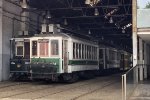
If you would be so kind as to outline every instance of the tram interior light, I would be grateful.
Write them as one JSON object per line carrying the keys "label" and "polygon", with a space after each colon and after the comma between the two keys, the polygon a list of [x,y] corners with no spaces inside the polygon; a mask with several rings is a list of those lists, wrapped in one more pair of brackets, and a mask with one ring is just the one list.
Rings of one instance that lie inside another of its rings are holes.
{"label": "tram interior light", "polygon": [[50,15],[50,11],[47,11],[46,18],[48,19],[52,18],[51,13]]}
{"label": "tram interior light", "polygon": [[113,23],[114,22],[112,17],[110,17],[109,23]]}
{"label": "tram interior light", "polygon": [[99,14],[98,8],[95,8],[95,10],[94,15],[96,16],[100,15]]}

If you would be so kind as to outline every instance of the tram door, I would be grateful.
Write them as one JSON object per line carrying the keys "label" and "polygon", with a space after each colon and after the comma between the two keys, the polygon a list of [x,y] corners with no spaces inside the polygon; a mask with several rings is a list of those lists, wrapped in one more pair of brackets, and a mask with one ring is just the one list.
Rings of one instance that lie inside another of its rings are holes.
{"label": "tram door", "polygon": [[105,54],[104,49],[99,49],[99,69],[105,69],[105,65],[104,61],[105,57],[104,52]]}
{"label": "tram door", "polygon": [[30,58],[30,42],[24,42],[24,57],[26,58]]}
{"label": "tram door", "polygon": [[68,42],[69,41],[65,40],[63,42],[63,67],[64,65],[63,69],[64,67],[64,72],[68,72],[68,55],[69,57],[68,52]]}
{"label": "tram door", "polygon": [[124,59],[124,54],[121,54],[121,63],[120,64],[121,70],[125,70]]}

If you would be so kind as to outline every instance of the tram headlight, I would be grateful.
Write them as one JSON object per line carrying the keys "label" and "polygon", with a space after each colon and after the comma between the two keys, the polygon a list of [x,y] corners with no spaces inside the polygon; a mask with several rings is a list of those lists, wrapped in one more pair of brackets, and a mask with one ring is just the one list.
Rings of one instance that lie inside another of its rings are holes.
{"label": "tram headlight", "polygon": [[56,63],[53,64],[56,65]]}
{"label": "tram headlight", "polygon": [[11,62],[11,64],[15,64],[15,62]]}
{"label": "tram headlight", "polygon": [[56,62],[53,62],[49,64],[56,65]]}
{"label": "tram headlight", "polygon": [[30,70],[30,73],[32,73],[32,70]]}
{"label": "tram headlight", "polygon": [[25,62],[25,64],[30,64],[30,62]]}
{"label": "tram headlight", "polygon": [[45,65],[42,65],[42,68],[45,68]]}
{"label": "tram headlight", "polygon": [[19,64],[17,64],[17,68],[20,68],[22,66]]}
{"label": "tram headlight", "polygon": [[49,64],[53,65],[57,65],[57,63],[55,62],[50,62]]}

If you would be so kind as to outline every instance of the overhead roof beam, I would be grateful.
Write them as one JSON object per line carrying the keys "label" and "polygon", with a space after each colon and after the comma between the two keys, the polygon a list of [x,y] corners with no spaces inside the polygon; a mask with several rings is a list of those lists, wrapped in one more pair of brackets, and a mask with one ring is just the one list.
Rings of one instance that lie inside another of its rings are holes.
{"label": "overhead roof beam", "polygon": [[[76,23],[79,25],[89,25],[94,24],[99,25],[110,24],[110,22],[102,22],[98,21],[100,22],[93,22],[89,23],[91,22],[87,23],[88,22],[84,23]],[[123,21],[126,22],[130,22],[128,21]]]}
{"label": "overhead roof beam", "polygon": [[123,4],[119,5],[108,5],[100,6],[88,7],[90,6],[84,7],[69,7],[65,8],[67,7],[63,8],[52,8],[49,10],[62,10],[73,9],[77,10],[75,9],[79,10],[82,9],[80,10],[84,9],[88,9],[99,8],[114,8],[115,9],[120,7],[121,5],[122,7],[129,6],[133,6],[130,4]]}
{"label": "overhead roof beam", "polygon": [[102,34],[100,35],[107,36],[119,36],[117,35],[122,36],[128,36],[130,34]]}
{"label": "overhead roof beam", "polygon": [[86,28],[83,29],[91,29],[95,30],[106,29],[119,29],[116,27],[97,27],[93,28],[90,27]]}
{"label": "overhead roof beam", "polygon": [[[69,17],[61,17],[66,19],[67,18],[69,19],[74,18],[94,18],[105,17],[105,15],[96,16],[92,15],[94,16],[74,16],[70,17],[72,16]],[[110,16],[117,17],[121,17],[132,16],[132,14],[122,14],[120,15],[112,15]]]}

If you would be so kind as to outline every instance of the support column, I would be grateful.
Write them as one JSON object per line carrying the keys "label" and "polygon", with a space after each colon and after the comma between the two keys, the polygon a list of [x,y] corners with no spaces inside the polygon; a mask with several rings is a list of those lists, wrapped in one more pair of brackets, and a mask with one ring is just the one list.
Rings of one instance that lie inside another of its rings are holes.
{"label": "support column", "polygon": [[147,63],[149,66],[149,55],[150,57],[149,52],[149,45],[147,45]]}
{"label": "support column", "polygon": [[133,41],[132,39],[133,43],[133,67],[137,65],[137,60],[138,62],[137,55],[137,44],[138,46],[137,41],[137,34],[138,33],[134,32],[132,37]]}
{"label": "support column", "polygon": [[[139,38],[139,64],[143,64],[143,42],[141,38]],[[140,81],[143,81],[143,66],[141,66],[143,65],[139,66],[140,72],[139,70],[140,73],[139,74],[140,76],[139,77]]]}
{"label": "support column", "polygon": [[2,47],[3,49],[2,44],[2,40],[3,42],[2,36],[2,32],[3,34],[2,29],[2,18],[3,14],[2,16],[3,10],[2,11],[3,4],[3,0],[0,0],[0,81],[2,81],[2,70],[3,62],[2,58],[3,60],[2,56],[3,52],[2,54]]}
{"label": "support column", "polygon": [[[20,28],[20,22],[19,20],[14,23],[13,22],[14,18],[16,19],[20,19],[18,15],[20,15],[21,9],[19,6],[15,5],[11,2],[8,0],[0,0],[0,7],[1,5],[0,11],[1,9],[0,18],[0,81],[8,80],[9,79],[10,69],[9,58],[10,60],[10,43],[9,39],[10,40],[12,36],[12,33],[18,33],[18,31]],[[3,9],[5,10],[2,10]]]}
{"label": "support column", "polygon": [[[0,9],[0,81],[2,81],[2,11],[3,13],[2,9],[3,8],[1,8]],[[0,7],[1,7],[2,7],[2,0],[0,2]]]}
{"label": "support column", "polygon": [[[147,58],[147,64],[150,65],[150,50],[149,52],[150,48],[149,50],[149,45],[147,45],[147,56],[146,54]],[[150,76],[149,65],[147,68],[147,75]]]}
{"label": "support column", "polygon": [[[136,0],[132,0],[132,15],[135,17],[132,17],[132,42],[133,44],[132,43],[133,53],[133,66],[134,68],[137,64],[137,1]],[[134,82],[137,83],[138,81],[138,69],[136,66],[136,69],[135,69],[133,74],[134,78]]]}
{"label": "support column", "polygon": [[145,66],[144,67],[144,79],[147,79],[147,64],[148,66],[147,61],[147,53],[148,55],[147,49],[147,45],[148,44],[144,43],[144,62]]}

